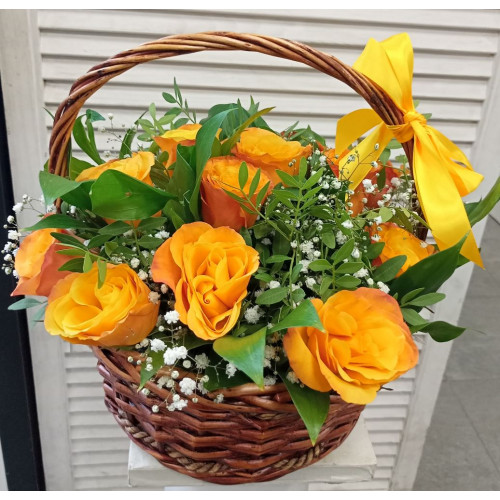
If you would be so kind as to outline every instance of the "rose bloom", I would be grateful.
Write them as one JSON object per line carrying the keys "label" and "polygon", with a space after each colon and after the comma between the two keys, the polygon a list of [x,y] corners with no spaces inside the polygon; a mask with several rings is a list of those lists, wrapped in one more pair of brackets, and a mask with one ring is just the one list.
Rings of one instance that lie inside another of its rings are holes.
{"label": "rose bloom", "polygon": [[247,296],[247,287],[251,276],[259,267],[259,253],[254,249],[246,245],[241,235],[228,227],[214,228],[203,222],[194,222],[180,227],[155,253],[151,269],[154,281],[167,284],[175,293],[175,310],[179,313],[181,322],[185,324],[200,338],[207,340],[214,340],[228,333],[235,325],[240,315],[242,301]]}
{"label": "rose bloom", "polygon": [[[397,275],[398,277],[402,274],[409,268],[430,255],[434,254],[434,247],[425,243],[412,234],[393,223],[384,223],[377,226],[374,224],[370,229],[371,235],[379,235],[380,241],[385,243],[381,254],[373,261],[373,265],[377,266],[394,257],[402,255],[407,255],[407,260]],[[377,227],[382,229],[377,230]]]}
{"label": "rose bloom", "polygon": [[[233,157],[226,156],[211,158],[207,163],[203,172],[201,187],[202,219],[213,227],[228,226],[237,231],[244,227],[248,228],[254,225],[258,214],[249,214],[240,206],[239,202],[230,197],[224,190],[232,192],[241,197],[242,193],[239,188],[239,172],[242,161]],[[248,163],[248,179],[243,189],[248,196],[251,183],[259,169]],[[253,204],[256,204],[257,193],[270,181],[265,173],[261,171],[260,180],[254,194],[251,199]],[[267,198],[267,193],[262,201]]]}
{"label": "rose bloom", "polygon": [[103,173],[108,170],[116,170],[128,175],[147,184],[151,185],[153,184],[150,177],[150,172],[151,168],[154,164],[155,158],[153,153],[144,151],[139,151],[141,152],[133,153],[132,157],[123,159],[115,159],[101,165],[83,170],[76,179],[76,181],[82,181],[95,180]]}
{"label": "rose bloom", "polygon": [[418,350],[405,323],[397,301],[387,294],[377,289],[361,288],[354,291],[339,291],[324,303],[318,299],[311,299],[327,333],[311,327],[289,328],[285,336],[283,342],[291,367],[301,382],[313,389],[323,392],[336,391],[345,402],[360,404],[366,404],[374,400],[380,387],[398,377],[415,366],[418,360]]}
{"label": "rose bloom", "polygon": [[[310,156],[312,149],[310,145],[304,147],[297,141],[287,141],[280,136],[270,131],[258,128],[249,128],[242,132],[239,142],[235,146],[232,151],[235,156],[241,160],[250,163],[256,167],[262,169],[270,179],[273,186],[281,182],[281,180],[275,170],[281,170],[293,175],[297,175],[299,171],[300,158]],[[290,162],[294,162],[291,167]]]}
{"label": "rose bloom", "polygon": [[68,275],[69,271],[58,271],[58,269],[72,257],[56,253],[60,250],[68,248],[60,244],[51,234],[53,232],[61,233],[66,232],[60,229],[42,229],[33,232],[24,239],[21,244],[15,258],[15,269],[19,276],[19,281],[11,296],[24,295],[29,295],[48,296],[56,282]]}
{"label": "rose bloom", "polygon": [[168,159],[164,164],[167,169],[176,161],[177,145],[187,146],[191,146],[195,144],[195,140],[198,132],[201,128],[201,124],[187,124],[175,129],[166,132],[161,136],[153,137],[156,143],[162,151],[168,153]]}
{"label": "rose bloom", "polygon": [[45,327],[50,334],[59,336],[71,343],[110,347],[120,345],[133,345],[144,339],[152,330],[156,324],[159,307],[159,303],[155,305],[149,301],[150,290],[132,269],[125,264],[115,265],[107,264],[106,278],[102,287],[98,289],[98,273],[97,264],[95,263],[88,273],[71,273],[56,284],[48,298],[48,305],[45,317]]}

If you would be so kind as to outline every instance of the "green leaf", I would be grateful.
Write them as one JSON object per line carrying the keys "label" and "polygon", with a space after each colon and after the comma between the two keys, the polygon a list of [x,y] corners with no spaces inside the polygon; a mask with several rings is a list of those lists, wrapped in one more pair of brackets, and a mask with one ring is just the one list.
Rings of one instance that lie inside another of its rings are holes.
{"label": "green leaf", "polygon": [[263,388],[264,384],[264,357],[266,333],[266,328],[263,328],[256,333],[243,337],[235,337],[227,335],[216,340],[213,344],[214,351],[226,360],[234,364],[240,370],[250,377],[259,387]]}
{"label": "green leaf", "polygon": [[329,232],[325,233],[319,234],[322,241],[328,248],[333,249],[336,247],[336,241],[335,236],[332,232]]}
{"label": "green leaf", "polygon": [[351,256],[351,254],[354,249],[355,243],[354,239],[350,239],[345,243],[343,245],[336,253],[335,251],[333,263],[336,264]]}
{"label": "green leaf", "polygon": [[485,198],[478,202],[474,203],[466,204],[465,206],[471,226],[475,225],[478,222],[490,213],[491,211],[500,200],[500,177],[499,177],[492,188],[485,197]]}
{"label": "green leaf", "polygon": [[238,176],[238,180],[240,189],[243,190],[248,180],[248,167],[246,163],[247,162],[242,162],[239,169]]}
{"label": "green leaf", "polygon": [[80,174],[80,173],[89,168],[93,167],[93,165],[87,162],[71,156],[69,166],[69,176],[71,180],[75,180]]}
{"label": "green leaf", "polygon": [[424,289],[422,288],[418,288],[418,289],[410,291],[402,297],[401,301],[400,301],[402,305],[404,305],[412,299],[421,293]]}
{"label": "green leaf", "polygon": [[328,414],[330,403],[330,396],[328,392],[322,392],[316,391],[306,386],[301,387],[301,384],[293,383],[288,380],[284,371],[280,371],[279,374],[287,389],[297,410],[307,429],[313,446],[314,446],[319,434]]}
{"label": "green leaf", "polygon": [[89,228],[88,224],[82,221],[78,220],[66,215],[60,214],[55,214],[46,217],[42,219],[34,225],[27,228],[23,229],[23,231],[33,231],[46,228],[55,229],[83,228]]}
{"label": "green leaf", "polygon": [[385,245],[385,242],[380,242],[376,243],[371,243],[367,250],[367,254],[366,254],[368,259],[373,260],[377,258],[381,253],[382,252]]}
{"label": "green leaf", "polygon": [[280,287],[267,290],[260,295],[255,300],[256,304],[263,305],[269,305],[277,303],[282,301],[287,296],[289,291],[288,288]]}
{"label": "green leaf", "polygon": [[121,235],[130,230],[134,228],[131,225],[121,221],[117,221],[110,224],[99,229],[98,233],[115,236]]}
{"label": "green leaf", "polygon": [[378,281],[386,282],[394,279],[397,274],[401,269],[405,263],[407,259],[407,255],[401,255],[392,258],[386,261],[378,267],[377,267],[373,273],[373,280]]}
{"label": "green leaf", "polygon": [[70,203],[73,204],[79,208],[86,209],[90,209],[90,202],[88,192],[82,183],[70,180],[60,176],[43,171],[40,171],[39,176],[39,180],[46,205],[50,205],[58,198],[66,199],[70,193],[73,193]]}
{"label": "green leaf", "polygon": [[196,140],[196,182],[190,200],[189,205],[192,213],[196,220],[200,220],[199,207],[199,193],[202,175],[203,170],[211,154],[214,140],[222,122],[230,112],[235,111],[232,109],[226,109],[206,121],[198,132]]}
{"label": "green leaf", "polygon": [[301,183],[296,178],[284,171],[280,170],[275,170],[276,174],[278,175],[282,182],[285,186],[297,187],[297,188],[301,187]]}
{"label": "green leaf", "polygon": [[431,293],[422,295],[412,300],[405,302],[404,305],[408,306],[423,307],[434,304],[441,301],[445,299],[446,295],[442,293]]}
{"label": "green leaf", "polygon": [[138,224],[137,230],[141,232],[149,232],[157,229],[164,225],[167,220],[165,217],[151,217],[143,220]]}
{"label": "green leaf", "polygon": [[414,309],[402,308],[401,311],[405,320],[409,325],[414,326],[423,325],[427,324],[427,321],[418,314]]}
{"label": "green leaf", "polygon": [[168,191],[176,195],[179,200],[183,199],[186,194],[189,197],[195,187],[196,177],[194,170],[191,166],[188,159],[188,152],[185,147],[179,145],[177,148],[177,157],[172,177],[168,185]]}
{"label": "green leaf", "polygon": [[380,163],[384,164],[385,166],[390,157],[391,152],[390,149],[386,148],[382,153],[379,158]]}
{"label": "green leaf", "polygon": [[390,221],[393,217],[393,213],[391,209],[387,207],[381,207],[379,211],[379,215],[382,219],[383,224],[384,223]]}
{"label": "green leaf", "polygon": [[166,92],[163,92],[162,95],[165,101],[169,103],[175,104],[177,102],[175,97],[170,94]]}
{"label": "green leaf", "polygon": [[60,242],[64,244],[72,247],[76,247],[82,249],[86,251],[88,250],[86,246],[79,240],[73,236],[69,234],[53,232],[52,231],[51,235]]}
{"label": "green leaf", "polygon": [[232,377],[228,377],[225,371],[225,368],[221,369],[215,366],[208,366],[204,373],[209,377],[208,381],[203,383],[203,387],[210,392],[218,389],[235,387],[241,385],[252,382],[242,371],[238,370]]}
{"label": "green leaf", "polygon": [[59,271],[81,272],[83,272],[83,265],[84,259],[82,258],[76,258],[70,260],[61,266],[58,270]]}
{"label": "green leaf", "polygon": [[148,363],[143,362],[141,365],[141,371],[140,384],[138,388],[138,391],[142,389],[144,386],[164,365],[163,351],[156,352],[149,349],[147,356],[152,358],[151,364],[153,369],[148,371],[147,368]]}
{"label": "green leaf", "polygon": [[92,211],[98,215],[117,220],[134,220],[143,219],[151,216],[157,212],[163,209],[166,203],[173,195],[148,185],[127,175],[115,170],[107,170],[94,183],[91,193],[92,207]]}
{"label": "green leaf", "polygon": [[98,277],[98,288],[101,288],[104,283],[106,279],[107,267],[107,265],[105,261],[101,259],[97,259]]}
{"label": "green leaf", "polygon": [[325,259],[320,259],[313,261],[309,264],[308,268],[311,270],[316,272],[325,270],[332,269],[332,264]]}
{"label": "green leaf", "polygon": [[266,260],[266,264],[273,263],[279,263],[291,260],[291,257],[283,255],[272,255]]}
{"label": "green leaf", "polygon": [[381,191],[384,189],[386,181],[386,169],[384,166],[379,173],[379,175],[377,178],[377,186],[380,191]]}
{"label": "green leaf", "polygon": [[443,283],[448,280],[456,269],[461,248],[465,240],[465,236],[462,240],[452,247],[429,256],[410,267],[401,275],[392,282],[390,288],[392,294],[398,293],[399,296],[403,296],[409,292],[418,288],[423,288],[424,293],[429,293],[436,292]]}
{"label": "green leaf", "polygon": [[92,260],[91,256],[89,252],[86,252],[84,257],[83,266],[83,272],[86,273],[90,271],[92,267]]}
{"label": "green leaf", "polygon": [[158,238],[150,236],[143,236],[138,240],[139,246],[146,249],[153,250],[159,247],[164,241],[163,239]]}
{"label": "green leaf", "polygon": [[[264,186],[258,193],[256,199],[256,207],[259,208],[267,194],[269,189],[270,184],[269,180]],[[257,173],[254,178],[257,177]]]}
{"label": "green leaf", "polygon": [[346,275],[336,278],[335,285],[339,287],[351,289],[357,287],[361,282],[361,280],[352,276]]}
{"label": "green leaf", "polygon": [[271,107],[270,108],[266,108],[257,112],[251,116],[236,129],[232,136],[225,141],[222,147],[222,155],[228,155],[233,147],[237,142],[242,132],[252,124],[255,120],[268,113],[275,108]]}
{"label": "green leaf", "polygon": [[283,330],[294,327],[303,327],[301,326],[313,327],[321,331],[325,331],[320,319],[314,306],[310,300],[306,300],[294,309],[281,321],[270,329],[269,328],[269,333],[273,333],[277,331]]}
{"label": "green leaf", "polygon": [[44,302],[38,300],[31,297],[26,297],[22,299],[21,299],[10,305],[9,304],[8,310],[21,310],[26,309],[44,304]]}
{"label": "green leaf", "polygon": [[428,333],[436,342],[446,342],[454,339],[461,335],[466,329],[462,327],[456,326],[443,321],[435,321],[437,322],[432,322],[423,327],[420,331]]}
{"label": "green leaf", "polygon": [[340,265],[335,271],[336,274],[350,274],[354,273],[358,271],[364,267],[364,263],[362,262],[348,262]]}

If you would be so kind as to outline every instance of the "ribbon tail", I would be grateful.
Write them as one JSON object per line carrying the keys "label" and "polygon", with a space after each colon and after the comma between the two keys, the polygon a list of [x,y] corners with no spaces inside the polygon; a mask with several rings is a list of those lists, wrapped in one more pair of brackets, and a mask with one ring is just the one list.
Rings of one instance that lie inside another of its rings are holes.
{"label": "ribbon tail", "polygon": [[393,136],[392,132],[382,123],[364,139],[347,155],[342,158],[339,164],[339,174],[341,179],[348,179],[351,183],[349,188],[353,190],[362,182],[370,171],[372,167],[371,163],[378,160],[384,149]]}
{"label": "ribbon tail", "polygon": [[463,203],[452,176],[449,171],[450,167],[445,164],[446,159],[440,156],[426,130],[420,126],[414,126],[415,134],[413,172],[417,193],[422,210],[440,250],[448,248],[459,242],[464,236],[468,234],[461,250],[461,254],[481,267],[484,267]]}
{"label": "ribbon tail", "polygon": [[381,123],[381,119],[377,113],[372,109],[359,109],[348,114],[339,119],[337,123],[335,142],[335,146],[336,154],[341,154],[355,141],[368,131]]}

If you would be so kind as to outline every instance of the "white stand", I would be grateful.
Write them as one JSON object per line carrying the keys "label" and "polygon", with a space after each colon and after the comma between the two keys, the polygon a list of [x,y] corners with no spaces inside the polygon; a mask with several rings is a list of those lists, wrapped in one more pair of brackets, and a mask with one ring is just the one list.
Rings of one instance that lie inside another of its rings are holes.
{"label": "white stand", "polygon": [[182,490],[195,490],[199,491],[222,490],[249,491],[290,490],[303,491],[319,489],[347,489],[340,484],[367,481],[373,478],[376,462],[376,458],[362,416],[344,443],[322,460],[311,466],[303,468],[272,481],[229,486],[219,485],[198,480],[164,467],[158,463],[155,459],[133,443],[130,445],[128,470],[130,487],[137,489],[160,489],[169,491]]}

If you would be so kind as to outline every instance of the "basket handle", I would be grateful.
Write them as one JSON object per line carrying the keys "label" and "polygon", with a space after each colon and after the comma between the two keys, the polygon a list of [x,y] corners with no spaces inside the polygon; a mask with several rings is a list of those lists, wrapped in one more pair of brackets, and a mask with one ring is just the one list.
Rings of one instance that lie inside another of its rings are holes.
{"label": "basket handle", "polygon": [[[194,34],[174,35],[141,45],[136,48],[122,52],[90,69],[87,73],[75,81],[67,97],[60,105],[56,113],[50,140],[49,172],[62,176],[66,176],[68,158],[66,153],[74,124],[85,101],[111,79],[140,64],[159,59],[208,50],[236,50],[251,51],[300,62],[333,77],[346,84],[362,96],[387,125],[399,125],[404,123],[403,114],[388,95],[368,78],[331,55],[319,51],[304,44],[284,39],[252,34],[227,32],[206,32]],[[403,144],[410,166],[412,163],[413,139]]]}

